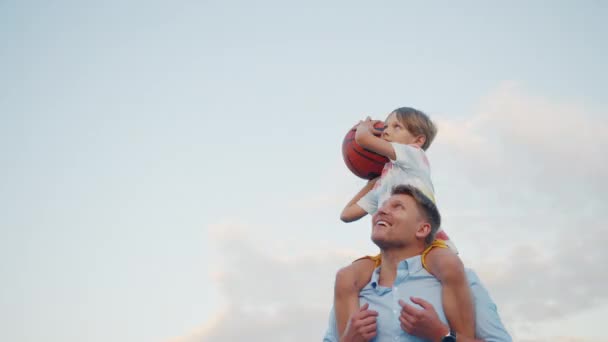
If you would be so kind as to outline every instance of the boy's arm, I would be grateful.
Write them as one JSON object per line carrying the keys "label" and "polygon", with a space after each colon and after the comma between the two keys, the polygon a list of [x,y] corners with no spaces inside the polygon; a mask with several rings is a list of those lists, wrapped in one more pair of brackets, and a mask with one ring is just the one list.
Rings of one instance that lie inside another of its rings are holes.
{"label": "boy's arm", "polygon": [[352,222],[357,220],[367,215],[367,212],[356,203],[370,191],[372,190],[378,178],[375,179],[368,181],[366,185],[351,199],[341,213],[340,218],[343,222]]}
{"label": "boy's arm", "polygon": [[368,116],[365,120],[361,121],[357,126],[355,137],[355,140],[357,144],[366,149],[389,158],[391,160],[396,160],[396,154],[394,149],[392,145],[388,142],[373,134],[379,131],[374,127],[374,123],[378,121],[372,121]]}

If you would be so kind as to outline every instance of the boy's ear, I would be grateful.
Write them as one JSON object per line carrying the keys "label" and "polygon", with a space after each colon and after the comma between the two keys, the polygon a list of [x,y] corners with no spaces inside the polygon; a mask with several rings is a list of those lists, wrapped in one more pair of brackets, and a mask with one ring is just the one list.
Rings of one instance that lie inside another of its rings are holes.
{"label": "boy's ear", "polygon": [[420,146],[420,147],[424,145],[426,141],[426,136],[421,134],[421,135],[416,136],[414,142],[416,145]]}

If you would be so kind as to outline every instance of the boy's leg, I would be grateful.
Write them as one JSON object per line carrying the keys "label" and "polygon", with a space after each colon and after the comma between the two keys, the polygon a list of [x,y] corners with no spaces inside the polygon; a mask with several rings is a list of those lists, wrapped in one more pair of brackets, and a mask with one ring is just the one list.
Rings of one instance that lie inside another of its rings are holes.
{"label": "boy's leg", "polygon": [[359,291],[369,282],[372,273],[375,267],[375,262],[367,257],[356,261],[338,271],[336,277],[334,299],[334,306],[338,333],[341,338],[346,328],[348,321],[353,313],[359,309]]}
{"label": "boy's leg", "polygon": [[462,262],[456,254],[447,248],[433,248],[426,256],[425,261],[429,268],[429,271],[442,283],[442,303],[445,314],[451,329],[461,335],[474,338],[475,334],[475,317],[473,300]]}

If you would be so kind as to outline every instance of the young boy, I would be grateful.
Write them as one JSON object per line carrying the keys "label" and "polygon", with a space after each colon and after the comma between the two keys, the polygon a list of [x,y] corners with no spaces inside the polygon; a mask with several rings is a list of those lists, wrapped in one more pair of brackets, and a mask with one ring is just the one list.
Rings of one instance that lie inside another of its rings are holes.
{"label": "young boy", "polygon": [[[409,184],[415,186],[435,203],[434,190],[430,176],[430,166],[424,151],[429,147],[437,132],[436,127],[426,114],[413,108],[402,107],[393,111],[387,117],[384,130],[380,131],[374,128],[374,122],[369,117],[357,125],[355,137],[356,142],[364,148],[387,157],[390,161],[385,165],[380,177],[368,182],[345,207],[340,218],[345,222],[351,222],[359,219],[368,214],[374,214],[378,208],[390,195],[391,189],[397,184]],[[462,263],[456,254],[455,248],[445,233],[440,230],[432,247],[422,254],[422,265],[442,283],[442,304],[451,329],[458,334],[474,338],[474,312],[472,299]],[[350,317],[359,307],[358,295],[361,289],[369,282],[373,271],[380,263],[379,256],[358,259],[338,272],[335,287],[335,308],[338,332],[342,336]],[[382,133],[379,137],[373,133]]]}

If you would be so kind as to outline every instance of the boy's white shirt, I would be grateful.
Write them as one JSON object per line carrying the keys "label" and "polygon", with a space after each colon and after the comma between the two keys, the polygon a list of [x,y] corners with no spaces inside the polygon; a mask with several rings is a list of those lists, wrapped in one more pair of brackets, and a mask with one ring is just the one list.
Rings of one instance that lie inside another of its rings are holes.
{"label": "boy's white shirt", "polygon": [[423,149],[414,145],[409,145],[392,142],[391,144],[395,152],[395,160],[391,160],[385,164],[379,180],[375,183],[374,188],[356,203],[369,214],[373,215],[381,204],[389,198],[393,187],[400,184],[411,185],[419,189],[435,203],[434,189],[430,175],[430,165]]}

